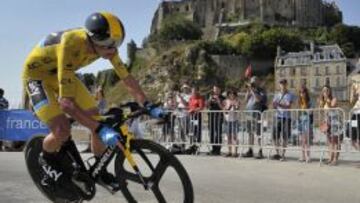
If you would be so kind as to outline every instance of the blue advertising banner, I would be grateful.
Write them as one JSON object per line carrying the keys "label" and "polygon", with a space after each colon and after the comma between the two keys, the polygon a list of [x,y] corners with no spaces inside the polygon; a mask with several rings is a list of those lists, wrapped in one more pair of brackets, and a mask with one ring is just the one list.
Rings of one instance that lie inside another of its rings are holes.
{"label": "blue advertising banner", "polygon": [[35,135],[42,134],[48,134],[49,130],[46,125],[36,118],[31,111],[23,110],[0,110],[0,140],[21,141],[27,141],[31,137]]}

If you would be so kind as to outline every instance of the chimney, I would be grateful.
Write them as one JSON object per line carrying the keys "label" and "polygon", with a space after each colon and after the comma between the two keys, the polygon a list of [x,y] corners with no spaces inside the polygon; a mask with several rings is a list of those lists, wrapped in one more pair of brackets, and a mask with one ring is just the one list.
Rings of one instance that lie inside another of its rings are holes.
{"label": "chimney", "polygon": [[310,50],[313,55],[315,50],[315,49],[314,45],[315,46],[313,41],[311,41],[310,44]]}

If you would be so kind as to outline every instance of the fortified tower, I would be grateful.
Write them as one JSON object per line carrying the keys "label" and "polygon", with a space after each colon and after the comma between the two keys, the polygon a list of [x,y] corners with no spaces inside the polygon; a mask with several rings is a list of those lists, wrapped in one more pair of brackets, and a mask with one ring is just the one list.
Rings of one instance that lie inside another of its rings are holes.
{"label": "fortified tower", "polygon": [[270,26],[275,25],[287,26],[306,27],[325,26],[337,23],[342,22],[342,13],[334,2],[330,3],[319,0],[230,0],[183,0],[181,1],[162,1],[157,9],[153,18],[151,29],[151,33],[156,33],[161,27],[162,21],[167,17],[175,14],[182,15],[186,18],[192,21],[201,27],[204,33],[204,38],[209,39],[215,39],[222,31],[248,24],[252,22],[259,22]]}

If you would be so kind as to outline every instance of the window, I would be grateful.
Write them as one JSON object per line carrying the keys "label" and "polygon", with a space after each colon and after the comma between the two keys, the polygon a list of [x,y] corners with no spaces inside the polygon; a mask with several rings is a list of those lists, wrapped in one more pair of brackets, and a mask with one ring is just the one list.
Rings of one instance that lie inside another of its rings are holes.
{"label": "window", "polygon": [[294,88],[295,86],[295,81],[294,80],[290,80],[290,88]]}
{"label": "window", "polygon": [[306,67],[302,67],[300,70],[301,77],[302,76],[306,76],[307,74],[307,68]]}
{"label": "window", "polygon": [[295,76],[296,74],[296,68],[291,68],[290,71],[290,76]]}
{"label": "window", "polygon": [[285,69],[284,68],[280,68],[279,71],[279,75],[280,77],[284,77],[285,75]]}
{"label": "window", "polygon": [[338,66],[336,66],[336,74],[341,74],[340,71],[340,67]]}
{"label": "window", "polygon": [[305,79],[301,79],[301,85],[306,86],[307,86],[307,80]]}
{"label": "window", "polygon": [[318,78],[316,78],[315,85],[315,87],[320,87],[320,79]]}
{"label": "window", "polygon": [[325,85],[330,86],[331,86],[330,79],[331,78],[327,77],[325,83]]}
{"label": "window", "polygon": [[336,79],[336,85],[337,87],[341,86],[341,79],[342,78],[338,77]]}
{"label": "window", "polygon": [[223,1],[221,4],[221,8],[224,9],[225,7],[225,3]]}
{"label": "window", "polygon": [[326,60],[330,59],[330,55],[327,51],[326,53],[324,53],[325,57],[325,61]]}
{"label": "window", "polygon": [[285,65],[292,66],[293,64],[293,59],[288,58],[288,59],[285,60]]}
{"label": "window", "polygon": [[279,59],[279,62],[280,66],[284,65],[285,64],[285,60],[283,59]]}
{"label": "window", "polygon": [[319,67],[315,67],[315,75],[320,75]]}
{"label": "window", "polygon": [[329,75],[329,67],[327,65],[325,68],[325,75]]}

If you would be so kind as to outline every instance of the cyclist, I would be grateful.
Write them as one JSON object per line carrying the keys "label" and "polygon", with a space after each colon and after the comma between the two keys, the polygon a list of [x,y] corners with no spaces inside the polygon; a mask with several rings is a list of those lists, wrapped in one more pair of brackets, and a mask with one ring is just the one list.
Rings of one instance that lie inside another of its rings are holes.
{"label": "cyclist", "polygon": [[[130,93],[141,104],[149,110],[151,116],[158,117],[163,113],[162,109],[153,105],[147,100],[145,95],[138,83],[128,72],[121,60],[119,56],[117,47],[121,45],[125,36],[125,31],[121,21],[113,14],[106,12],[98,12],[92,14],[86,19],[85,28],[72,29],[64,31],[52,33],[44,38],[40,43],[35,46],[27,58],[24,66],[23,75],[23,81],[34,110],[39,119],[48,125],[51,133],[44,139],[42,152],[39,159],[39,163],[43,171],[42,180],[42,184],[56,183],[66,173],[61,166],[58,152],[64,142],[67,141],[70,135],[70,124],[66,114],[69,115],[77,121],[91,130],[93,134],[91,141],[93,150],[95,157],[99,157],[105,150],[107,146],[114,146],[118,141],[120,135],[110,127],[100,123],[97,119],[98,111],[95,100],[74,73],[79,69],[93,62],[101,57],[110,61],[117,74],[123,82]],[[114,186],[116,180],[114,176],[105,170],[100,173],[99,180],[106,184]]]}

